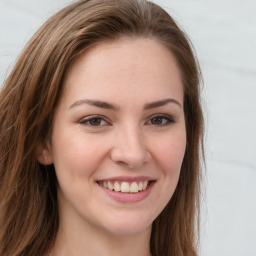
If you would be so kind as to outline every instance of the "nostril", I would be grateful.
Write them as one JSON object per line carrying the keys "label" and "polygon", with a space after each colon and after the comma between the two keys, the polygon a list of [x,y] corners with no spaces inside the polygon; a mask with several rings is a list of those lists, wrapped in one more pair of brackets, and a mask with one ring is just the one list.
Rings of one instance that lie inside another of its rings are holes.
{"label": "nostril", "polygon": [[138,149],[136,150],[132,150],[124,149],[116,147],[111,151],[110,158],[118,165],[127,167],[131,169],[137,168],[142,165],[150,161],[151,157],[151,155],[146,149],[142,148],[138,151]]}

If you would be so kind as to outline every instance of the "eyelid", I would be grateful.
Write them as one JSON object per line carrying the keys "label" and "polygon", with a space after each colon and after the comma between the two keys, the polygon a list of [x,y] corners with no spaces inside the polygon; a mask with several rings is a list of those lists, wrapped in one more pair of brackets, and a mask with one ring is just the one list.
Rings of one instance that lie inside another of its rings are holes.
{"label": "eyelid", "polygon": [[[97,115],[90,115],[83,118],[79,120],[79,123],[83,125],[87,125],[87,126],[95,128],[99,128],[101,127],[110,125],[110,123],[105,116],[99,115],[95,114]],[[107,124],[96,126],[94,126],[88,123],[89,121],[93,119],[98,119],[96,118],[100,119],[106,123]]]}
{"label": "eyelid", "polygon": [[[96,128],[100,128],[104,126],[108,126],[112,124],[110,122],[105,116],[94,114],[96,115],[90,115],[83,118],[79,120],[79,123],[86,126]],[[147,119],[146,124],[149,125],[155,126],[156,127],[160,127],[169,125],[176,122],[175,121],[174,119],[171,115],[167,114],[160,113],[152,115],[148,118]],[[167,121],[163,124],[150,124],[151,120],[156,117],[165,119]],[[90,120],[97,119],[97,118],[100,119],[105,122],[105,124],[95,125],[91,125],[89,122]]]}
{"label": "eyelid", "polygon": [[153,118],[158,117],[163,118],[167,120],[167,123],[158,125],[150,124],[156,127],[161,127],[169,125],[175,123],[175,119],[170,115],[168,114],[158,113],[160,114],[155,114],[149,117],[147,122],[146,123],[150,122]]}

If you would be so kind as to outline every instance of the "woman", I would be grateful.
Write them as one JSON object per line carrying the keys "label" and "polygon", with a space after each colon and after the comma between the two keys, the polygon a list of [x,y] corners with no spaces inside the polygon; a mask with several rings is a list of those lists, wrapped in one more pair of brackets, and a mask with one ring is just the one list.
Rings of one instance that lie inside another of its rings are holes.
{"label": "woman", "polygon": [[93,0],[75,2],[50,18],[39,30],[29,42],[1,90],[0,103],[0,156],[0,196],[0,256],[69,255],[197,255],[200,178],[199,161],[203,132],[203,118],[200,104],[199,69],[188,40],[169,15],[157,5],[143,0]]}

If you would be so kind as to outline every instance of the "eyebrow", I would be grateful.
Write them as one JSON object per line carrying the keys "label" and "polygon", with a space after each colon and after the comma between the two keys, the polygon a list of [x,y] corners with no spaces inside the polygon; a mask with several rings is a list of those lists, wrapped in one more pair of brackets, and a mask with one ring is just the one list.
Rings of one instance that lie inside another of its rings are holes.
{"label": "eyebrow", "polygon": [[[101,108],[107,109],[116,110],[116,111],[120,109],[117,105],[103,101],[99,100],[83,99],[84,100],[80,100],[73,103],[70,107],[71,108],[85,104],[92,105],[90,106],[95,106]],[[145,104],[144,106],[144,110],[147,110],[163,106],[169,103],[173,103],[177,105],[181,108],[183,107],[181,105],[177,100],[173,99],[164,99],[162,100],[161,100]]]}
{"label": "eyebrow", "polygon": [[177,105],[181,108],[183,107],[181,105],[177,100],[173,99],[164,99],[162,100],[153,102],[145,104],[144,109],[146,110],[155,108],[163,106],[169,103],[173,103]]}
{"label": "eyebrow", "polygon": [[84,100],[80,100],[73,103],[70,107],[71,108],[82,105],[83,104],[87,104],[93,106],[95,106],[101,108],[115,110],[119,110],[119,107],[113,104],[99,100],[83,99]]}

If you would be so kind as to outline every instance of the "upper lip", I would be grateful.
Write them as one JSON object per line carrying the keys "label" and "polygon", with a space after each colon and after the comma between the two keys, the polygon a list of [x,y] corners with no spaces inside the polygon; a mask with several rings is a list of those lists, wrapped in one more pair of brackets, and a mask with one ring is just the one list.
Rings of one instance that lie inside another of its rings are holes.
{"label": "upper lip", "polygon": [[155,179],[151,177],[145,176],[138,176],[134,177],[128,176],[114,176],[116,177],[104,178],[96,181],[125,181],[129,182],[148,181],[154,181]]}

